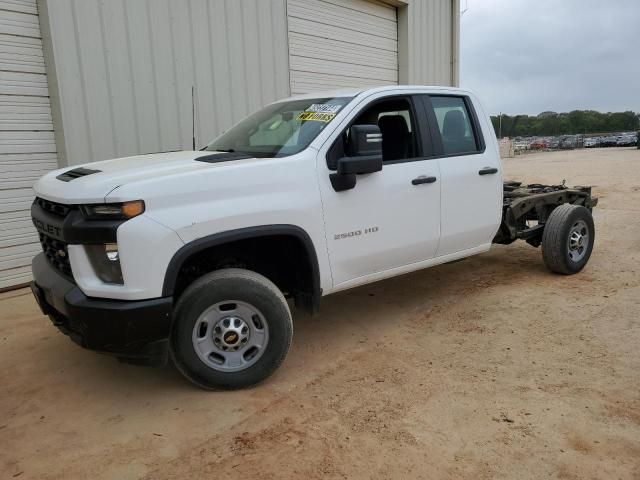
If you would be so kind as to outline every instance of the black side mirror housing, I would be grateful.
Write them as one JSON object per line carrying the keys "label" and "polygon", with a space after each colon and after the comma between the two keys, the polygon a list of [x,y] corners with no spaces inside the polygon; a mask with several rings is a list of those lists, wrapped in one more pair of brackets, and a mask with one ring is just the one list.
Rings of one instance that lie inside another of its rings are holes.
{"label": "black side mirror housing", "polygon": [[334,190],[341,191],[354,188],[356,183],[356,175],[372,173],[382,170],[383,163],[382,150],[382,135],[377,125],[353,125],[349,130],[349,140],[347,148],[348,156],[343,157],[338,159],[337,166],[337,173],[331,174],[330,179]]}
{"label": "black side mirror housing", "polygon": [[378,155],[382,158],[382,135],[380,129],[377,125],[352,125],[349,130],[349,136],[347,148],[347,156],[352,157],[373,156]]}

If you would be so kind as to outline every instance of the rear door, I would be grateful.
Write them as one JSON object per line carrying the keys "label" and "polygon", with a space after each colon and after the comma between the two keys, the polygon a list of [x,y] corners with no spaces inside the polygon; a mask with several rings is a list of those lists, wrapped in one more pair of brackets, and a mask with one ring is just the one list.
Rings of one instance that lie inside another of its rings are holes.
{"label": "rear door", "polygon": [[429,122],[435,151],[438,158],[441,181],[441,237],[436,256],[441,256],[490,245],[501,221],[502,205],[502,179],[499,155],[494,148],[487,148],[482,128],[471,99],[465,96],[449,95],[421,95]]}

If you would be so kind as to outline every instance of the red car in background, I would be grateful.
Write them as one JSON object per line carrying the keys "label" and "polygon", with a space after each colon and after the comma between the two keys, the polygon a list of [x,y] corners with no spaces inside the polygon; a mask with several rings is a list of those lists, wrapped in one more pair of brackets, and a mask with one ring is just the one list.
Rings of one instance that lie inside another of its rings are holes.
{"label": "red car in background", "polygon": [[539,149],[543,149],[547,148],[547,145],[545,141],[540,139],[538,140],[536,140],[530,143],[530,149],[535,150]]}

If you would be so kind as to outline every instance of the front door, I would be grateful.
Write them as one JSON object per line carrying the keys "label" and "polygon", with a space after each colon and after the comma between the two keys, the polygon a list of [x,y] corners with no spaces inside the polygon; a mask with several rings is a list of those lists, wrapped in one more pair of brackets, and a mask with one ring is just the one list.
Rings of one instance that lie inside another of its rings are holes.
{"label": "front door", "polygon": [[440,235],[440,176],[438,160],[428,158],[431,149],[424,125],[426,117],[423,109],[416,109],[413,97],[395,97],[372,98],[362,109],[352,113],[348,126],[361,124],[378,125],[382,133],[383,167],[379,172],[357,176],[355,188],[343,191],[335,191],[328,176],[336,169],[330,157],[330,150],[346,140],[346,127],[320,150],[318,160],[319,177],[331,268],[335,288],[366,282],[368,276],[429,259],[435,256]]}

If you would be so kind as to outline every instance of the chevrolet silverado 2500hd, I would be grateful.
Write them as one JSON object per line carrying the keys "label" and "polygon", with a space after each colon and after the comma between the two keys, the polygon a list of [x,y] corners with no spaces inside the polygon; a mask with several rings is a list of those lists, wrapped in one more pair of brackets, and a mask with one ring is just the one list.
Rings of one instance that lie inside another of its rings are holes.
{"label": "chevrolet silverado 2500hd", "polygon": [[544,262],[554,272],[573,275],[588,262],[594,242],[594,225],[591,212],[596,203],[589,188],[503,182],[497,143],[489,118],[472,92],[453,88],[396,86],[310,94],[277,101],[238,123],[201,150],[158,153],[91,163],[51,172],[36,182],[32,216],[44,251],[34,258],[32,290],[42,310],[60,330],[82,346],[135,363],[164,363],[170,354],[178,369],[192,382],[204,388],[237,388],[255,384],[270,375],[285,359],[292,337],[292,320],[287,298],[299,308],[315,312],[323,295],[487,251],[493,243],[509,244],[519,238],[542,248]]}

